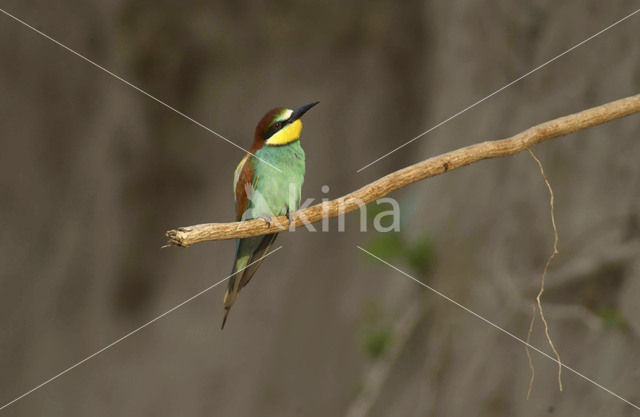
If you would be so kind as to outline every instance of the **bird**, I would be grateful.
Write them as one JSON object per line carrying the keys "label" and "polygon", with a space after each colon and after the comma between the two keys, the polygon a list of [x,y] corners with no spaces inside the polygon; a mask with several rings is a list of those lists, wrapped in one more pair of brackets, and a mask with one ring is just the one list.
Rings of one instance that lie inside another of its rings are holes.
{"label": "bird", "polygon": [[[257,125],[252,146],[237,166],[234,173],[233,188],[237,221],[261,218],[269,224],[269,218],[274,216],[289,215],[299,208],[301,197],[301,193],[305,172],[305,154],[300,144],[302,125],[300,118],[310,109],[320,102],[316,101],[293,110],[287,108],[277,107],[267,112]],[[237,239],[235,256],[232,271],[224,297],[224,313],[221,329],[224,329],[231,307],[237,299],[241,289],[249,283],[276,239],[278,233],[272,233],[267,235]]]}

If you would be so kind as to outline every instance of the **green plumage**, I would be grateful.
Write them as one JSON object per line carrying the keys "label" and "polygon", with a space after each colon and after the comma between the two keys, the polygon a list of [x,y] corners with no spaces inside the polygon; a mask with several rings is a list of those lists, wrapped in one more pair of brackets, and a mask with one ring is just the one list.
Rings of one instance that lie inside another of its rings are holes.
{"label": "green plumage", "polygon": [[[301,193],[305,172],[305,154],[300,144],[300,136],[302,129],[301,116],[319,102],[313,102],[293,110],[284,108],[275,108],[266,113],[256,127],[253,146],[235,170],[233,186],[236,204],[236,216],[242,220],[262,218],[269,223],[271,217],[291,214],[300,207]],[[222,324],[224,328],[230,309],[238,297],[240,290],[249,283],[276,239],[277,233],[267,235],[238,239],[236,243],[236,252],[232,272],[224,298],[224,314]]]}
{"label": "green plumage", "polygon": [[[256,158],[251,156],[248,162],[252,164],[254,174],[249,201],[241,220],[287,215],[299,208],[301,197],[301,189],[303,184],[305,171],[305,155],[299,140],[280,146],[265,146],[255,152]],[[229,281],[228,292],[229,296],[225,298],[225,308],[227,313],[240,291],[250,280],[262,262],[258,260],[267,254],[276,238],[277,233],[261,236],[241,239],[237,239],[235,261],[232,270],[232,274],[246,267],[245,270],[232,276]],[[223,322],[223,327],[226,320],[226,313]],[[278,168],[281,172],[277,171],[274,167]]]}
{"label": "green plumage", "polygon": [[[266,146],[255,152],[256,158],[251,158],[254,175],[253,182],[254,196],[250,199],[245,213],[248,218],[257,218],[263,216],[275,216],[284,215],[294,211],[300,206],[301,190],[304,179],[305,169],[305,155],[298,139],[294,142],[279,146]],[[272,167],[280,168],[280,172]]]}

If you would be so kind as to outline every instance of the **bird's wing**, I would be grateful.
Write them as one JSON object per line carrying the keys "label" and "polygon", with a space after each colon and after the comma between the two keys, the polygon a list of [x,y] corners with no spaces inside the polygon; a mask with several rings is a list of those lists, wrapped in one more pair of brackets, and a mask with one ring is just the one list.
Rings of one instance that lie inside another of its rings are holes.
{"label": "bird's wing", "polygon": [[[275,239],[276,234],[241,239],[238,239],[234,264],[231,277],[228,282],[227,290],[224,297],[224,305],[225,311],[222,326],[224,328],[228,314],[241,289],[248,284],[262,262],[261,258],[269,251]],[[243,220],[243,215],[250,205],[249,197],[259,182],[251,163],[250,154],[247,154],[239,163],[234,173],[234,198],[236,205],[236,217],[238,221]]]}
{"label": "bird's wing", "polygon": [[248,284],[251,279],[261,264],[264,258],[263,258],[270,250],[277,236],[277,233],[262,236],[257,248],[255,249],[247,263],[248,267],[243,271],[241,275],[239,289],[241,289]]}
{"label": "bird's wing", "polygon": [[234,181],[233,185],[234,191],[234,198],[236,205],[236,220],[241,220],[244,212],[246,211],[248,202],[248,193],[247,195],[248,188],[253,186],[254,171],[250,162],[250,154],[247,154],[239,163],[234,173]]}

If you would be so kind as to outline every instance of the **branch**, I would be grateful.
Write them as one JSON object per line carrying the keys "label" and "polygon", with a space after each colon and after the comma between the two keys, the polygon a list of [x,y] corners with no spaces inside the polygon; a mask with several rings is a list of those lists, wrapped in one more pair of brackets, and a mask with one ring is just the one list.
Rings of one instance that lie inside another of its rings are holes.
{"label": "branch", "polygon": [[[292,223],[297,227],[317,222],[324,218],[332,218],[355,210],[392,192],[415,182],[435,176],[486,159],[511,156],[544,141],[640,112],[640,94],[614,101],[573,114],[561,117],[535,126],[506,139],[478,143],[433,157],[389,174],[345,196],[292,213]],[[290,223],[286,216],[272,217],[270,226],[262,219],[225,223],[212,223],[189,226],[167,231],[166,235],[169,239],[166,245],[186,247],[205,241],[250,237],[289,230]]]}

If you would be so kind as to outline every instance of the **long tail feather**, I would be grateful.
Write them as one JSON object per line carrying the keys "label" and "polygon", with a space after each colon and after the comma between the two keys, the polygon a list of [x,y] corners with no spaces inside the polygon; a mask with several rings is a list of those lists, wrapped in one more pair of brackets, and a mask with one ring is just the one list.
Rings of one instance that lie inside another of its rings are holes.
{"label": "long tail feather", "polygon": [[224,329],[227,319],[230,309],[230,307],[225,307],[224,314],[221,327],[221,330]]}
{"label": "long tail feather", "polygon": [[[269,234],[262,237],[239,239],[236,254],[236,259],[233,269],[233,273],[245,267],[243,271],[231,277],[228,282],[228,286],[224,298],[224,314],[221,329],[224,328],[230,309],[236,300],[241,289],[248,284],[262,262],[261,258],[269,251],[276,238],[277,234]],[[249,251],[250,256],[247,256],[245,251]]]}

